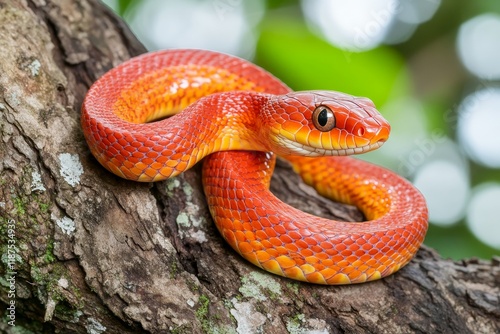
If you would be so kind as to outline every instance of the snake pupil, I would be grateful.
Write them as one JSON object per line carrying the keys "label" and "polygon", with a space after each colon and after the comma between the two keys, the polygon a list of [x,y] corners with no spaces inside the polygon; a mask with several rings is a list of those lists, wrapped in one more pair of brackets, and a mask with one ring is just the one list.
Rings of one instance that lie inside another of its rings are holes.
{"label": "snake pupil", "polygon": [[328,111],[326,109],[322,109],[319,114],[318,117],[318,122],[321,126],[325,126],[328,122]]}

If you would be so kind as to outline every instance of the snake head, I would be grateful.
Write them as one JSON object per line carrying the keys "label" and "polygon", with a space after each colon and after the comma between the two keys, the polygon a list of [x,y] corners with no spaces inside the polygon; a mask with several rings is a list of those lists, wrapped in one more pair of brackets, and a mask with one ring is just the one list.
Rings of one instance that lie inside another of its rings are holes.
{"label": "snake head", "polygon": [[390,131],[390,125],[375,108],[373,102],[366,98],[360,98],[342,93],[330,91],[302,91],[276,96],[269,100],[267,108],[264,108],[271,129],[270,133],[272,150],[281,155],[302,155],[306,156],[347,155],[367,152],[378,148],[388,139]]}

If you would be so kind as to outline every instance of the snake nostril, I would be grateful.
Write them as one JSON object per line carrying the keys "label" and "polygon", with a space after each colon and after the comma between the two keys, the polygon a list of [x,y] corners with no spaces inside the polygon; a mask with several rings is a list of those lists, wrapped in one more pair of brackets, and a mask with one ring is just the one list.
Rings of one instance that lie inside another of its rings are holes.
{"label": "snake nostril", "polygon": [[362,137],[365,133],[365,128],[361,126],[359,127],[358,127],[355,133],[356,136]]}

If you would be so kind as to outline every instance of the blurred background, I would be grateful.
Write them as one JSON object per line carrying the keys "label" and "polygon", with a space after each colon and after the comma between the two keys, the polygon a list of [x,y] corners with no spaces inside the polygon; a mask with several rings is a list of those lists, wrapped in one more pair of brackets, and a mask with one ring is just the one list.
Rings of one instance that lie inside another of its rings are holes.
{"label": "blurred background", "polygon": [[468,257],[490,258],[500,252],[500,2],[488,0],[294,0],[142,0],[109,0],[103,1],[125,19],[138,37],[149,50],[173,48],[197,48],[215,50],[243,57],[265,68],[296,90],[328,89],[371,98],[392,126],[391,138],[380,150],[359,157],[387,167],[408,178],[426,197],[430,212],[430,228],[424,244],[435,248],[442,256],[457,259]]}

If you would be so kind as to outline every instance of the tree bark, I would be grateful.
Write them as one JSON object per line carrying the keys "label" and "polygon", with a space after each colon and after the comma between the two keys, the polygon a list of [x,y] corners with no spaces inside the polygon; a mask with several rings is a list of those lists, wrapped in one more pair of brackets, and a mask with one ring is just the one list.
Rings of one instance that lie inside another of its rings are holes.
{"label": "tree bark", "polygon": [[[455,262],[444,259],[424,246],[408,266],[386,279],[366,284],[346,286],[319,286],[292,281],[266,273],[246,262],[227,246],[213,225],[202,192],[199,166],[172,180],[151,184],[140,184],[118,178],[101,167],[91,155],[83,137],[79,122],[81,102],[89,86],[110,68],[145,51],[121,20],[95,0],[70,1],[58,0],[0,1],[0,241],[2,256],[0,271],[0,306],[5,315],[0,322],[0,332],[17,333],[12,325],[37,333],[342,333],[492,333],[500,331],[500,257],[485,262],[473,259]],[[354,221],[362,218],[356,209],[327,201],[302,184],[285,163],[279,163],[273,179],[272,190],[278,197],[299,208],[321,216]]]}

